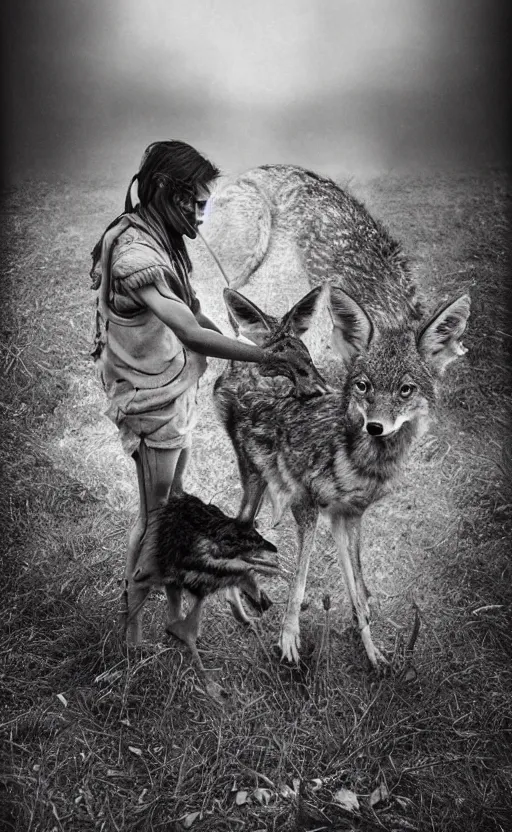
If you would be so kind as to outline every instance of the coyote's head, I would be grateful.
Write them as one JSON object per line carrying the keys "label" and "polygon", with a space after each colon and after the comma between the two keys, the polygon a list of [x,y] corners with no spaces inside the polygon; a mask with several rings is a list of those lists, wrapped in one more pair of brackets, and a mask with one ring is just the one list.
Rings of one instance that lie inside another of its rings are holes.
{"label": "coyote's head", "polygon": [[333,345],[343,358],[347,369],[345,389],[349,425],[361,428],[370,435],[384,437],[396,434],[408,422],[419,428],[427,420],[430,406],[436,400],[436,387],[450,362],[467,352],[461,341],[470,312],[470,297],[464,295],[438,309],[428,321],[418,326],[412,324],[392,329],[377,329],[368,313],[350,296],[338,287],[330,287],[329,306],[333,323]]}

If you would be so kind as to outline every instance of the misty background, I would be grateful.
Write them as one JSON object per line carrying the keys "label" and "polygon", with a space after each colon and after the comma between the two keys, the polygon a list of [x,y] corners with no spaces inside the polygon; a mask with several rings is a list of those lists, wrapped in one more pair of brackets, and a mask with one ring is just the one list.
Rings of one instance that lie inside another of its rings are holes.
{"label": "misty background", "polygon": [[490,0],[208,0],[27,0],[19,4],[3,3],[2,50],[3,179],[10,185],[26,179],[86,178],[125,183],[138,166],[144,147],[155,139],[180,138],[198,147],[228,174],[260,163],[294,162],[334,176],[343,172],[361,175],[393,170],[462,166],[501,165],[508,162],[508,4]]}

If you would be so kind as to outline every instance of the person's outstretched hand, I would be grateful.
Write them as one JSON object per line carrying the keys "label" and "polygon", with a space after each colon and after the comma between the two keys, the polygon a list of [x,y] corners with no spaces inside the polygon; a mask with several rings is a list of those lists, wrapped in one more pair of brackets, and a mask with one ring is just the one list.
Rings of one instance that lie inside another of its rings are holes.
{"label": "person's outstretched hand", "polygon": [[290,346],[285,343],[277,342],[276,344],[266,347],[264,360],[258,366],[261,375],[268,377],[284,376],[290,380],[295,388],[295,395],[299,397],[306,397],[323,395],[332,391],[316,368],[305,346],[300,351],[294,346]]}

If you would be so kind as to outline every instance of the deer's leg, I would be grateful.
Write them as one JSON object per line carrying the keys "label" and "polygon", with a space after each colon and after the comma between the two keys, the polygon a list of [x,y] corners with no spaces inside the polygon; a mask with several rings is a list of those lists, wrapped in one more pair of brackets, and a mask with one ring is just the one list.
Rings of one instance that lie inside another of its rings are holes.
{"label": "deer's leg", "polygon": [[[371,617],[370,602],[371,595],[365,583],[363,575],[360,553],[361,523],[361,517],[345,517],[344,520],[347,536],[348,555],[349,557],[353,575],[359,607],[363,610],[369,621]],[[357,607],[352,604],[355,623],[359,626],[359,620],[357,616]]]}
{"label": "deer's leg", "polygon": [[237,621],[245,625],[251,625],[253,622],[252,616],[248,616],[243,604],[240,593],[240,590],[236,587],[231,587],[225,590],[225,597],[231,609],[233,615]]}
{"label": "deer's leg", "polygon": [[192,655],[193,662],[200,676],[204,681],[207,693],[218,702],[223,703],[227,697],[226,691],[212,678],[212,674],[205,668],[198,651],[196,642],[200,634],[201,626],[202,614],[204,602],[204,598],[197,598],[191,610],[185,618],[168,623],[166,631],[179,639],[186,644]]}
{"label": "deer's leg", "polygon": [[385,659],[373,642],[370,629],[370,608],[368,603],[369,595],[363,579],[360,558],[360,539],[361,517],[347,517],[340,513],[335,513],[330,516],[332,534],[336,543],[340,564],[343,570],[347,587],[353,610],[365,649],[371,664],[377,669],[380,661],[386,663]]}
{"label": "deer's leg", "polygon": [[182,598],[183,594],[180,588],[173,584],[164,585],[167,598],[168,612],[168,620],[169,624],[177,620],[182,618]]}
{"label": "deer's leg", "polygon": [[202,611],[204,602],[204,598],[196,598],[191,610],[184,619],[179,619],[169,622],[166,627],[166,632],[172,634],[186,644],[192,652],[193,658],[197,666],[202,673],[206,672],[199,655],[196,644],[198,638],[200,634]]}
{"label": "deer's leg", "polygon": [[238,464],[242,488],[243,492],[241,504],[238,513],[238,519],[249,524],[254,525],[257,516],[260,510],[266,489],[266,484],[259,474],[253,467],[243,452],[240,449],[237,453]]}
{"label": "deer's leg", "polygon": [[286,611],[283,619],[279,643],[283,659],[297,663],[299,659],[300,639],[299,614],[304,596],[311,553],[313,549],[318,518],[318,509],[308,500],[292,506],[292,512],[297,523],[298,531],[298,552],[296,568],[289,593]]}
{"label": "deer's leg", "polygon": [[[239,468],[242,481],[243,495],[241,505],[238,514],[238,519],[249,524],[254,525],[262,503],[266,489],[266,484],[256,472],[250,471],[248,463],[239,454]],[[240,622],[247,625],[252,624],[253,620],[246,612],[242,601],[240,591],[237,587],[226,589],[225,595],[234,616]]]}

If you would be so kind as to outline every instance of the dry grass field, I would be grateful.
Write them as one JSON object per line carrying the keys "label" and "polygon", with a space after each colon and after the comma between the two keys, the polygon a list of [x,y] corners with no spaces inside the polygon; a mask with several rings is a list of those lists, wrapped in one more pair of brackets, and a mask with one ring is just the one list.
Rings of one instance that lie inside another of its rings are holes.
{"label": "dry grass field", "polygon": [[[275,603],[262,620],[260,638],[237,624],[220,598],[209,601],[201,654],[231,694],[225,709],[206,697],[185,648],[164,635],[164,597],[155,593],[145,610],[145,646],[135,655],[124,654],[115,635],[125,542],[136,507],[135,474],[108,419],[92,361],[93,294],[89,289],[89,252],[103,228],[122,206],[123,190],[101,185],[32,183],[4,194],[2,204],[2,484],[0,499],[3,527],[0,695],[0,827],[8,832],[129,832],[193,830],[262,832],[335,830],[437,832],[506,832],[512,819],[512,667],[510,534],[512,526],[510,419],[512,396],[508,237],[509,180],[503,171],[350,182],[351,191],[402,241],[431,305],[467,290],[473,299],[466,358],[450,371],[436,425],[416,449],[394,494],[368,511],[363,554],[367,581],[381,605],[373,625],[377,643],[393,657],[393,671],[374,677],[351,625],[348,600],[328,530],[320,528],[302,615],[302,661],[296,669],[281,663],[275,649],[294,554],[292,517],[272,531],[267,507],[262,512],[262,530],[278,545],[284,576],[264,585]],[[201,387],[201,415],[186,487],[235,514],[240,495],[234,456],[210,406],[211,387],[223,363],[212,360]],[[228,331],[222,303],[222,280],[214,269],[196,273],[197,290],[208,313]],[[412,658],[405,653],[416,606],[422,623]],[[282,302],[296,299],[298,286],[279,287]]]}

